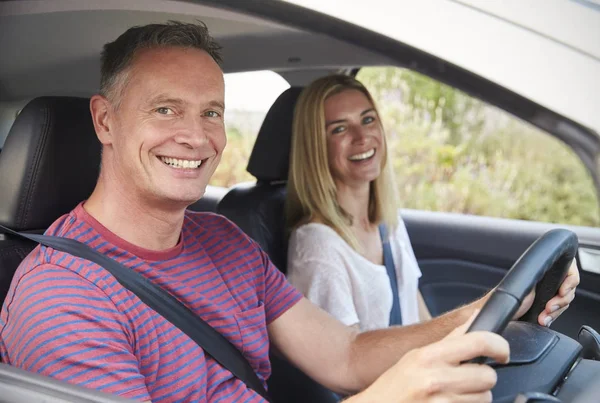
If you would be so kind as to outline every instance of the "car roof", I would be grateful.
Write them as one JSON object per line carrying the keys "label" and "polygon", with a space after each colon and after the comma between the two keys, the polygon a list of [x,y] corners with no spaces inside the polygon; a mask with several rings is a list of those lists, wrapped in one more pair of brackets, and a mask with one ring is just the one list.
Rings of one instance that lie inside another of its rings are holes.
{"label": "car roof", "polygon": [[82,1],[58,0],[45,2],[27,1],[0,2],[0,52],[2,59],[0,66],[0,100],[11,101],[42,95],[90,95],[97,91],[99,80],[99,59],[102,46],[132,26],[174,20],[189,22],[200,20],[206,23],[211,33],[223,47],[223,69],[226,73],[269,69],[282,72],[354,65],[357,61],[365,65],[390,63],[388,59],[368,51],[319,34],[310,33],[249,15],[207,5],[181,1],[133,0],[100,0]]}
{"label": "car roof", "polygon": [[[97,91],[99,80],[99,57],[101,46],[132,26],[171,19],[186,21],[203,20],[223,47],[223,71],[230,72],[270,69],[279,72],[293,85],[302,85],[327,71],[358,66],[399,64],[385,52],[372,50],[373,42],[385,37],[439,58],[439,65],[433,69],[442,74],[451,64],[489,80],[593,131],[600,132],[600,60],[596,32],[600,27],[597,10],[578,1],[550,0],[526,14],[516,3],[532,4],[532,0],[506,0],[512,9],[489,5],[483,0],[372,0],[368,1],[346,0],[341,8],[334,2],[307,0],[244,2],[223,0],[189,1],[129,0],[49,1],[15,0],[0,2],[0,102],[18,102],[42,95],[64,95],[89,96]],[[381,36],[368,38],[359,45],[350,40],[340,40],[325,20],[314,19],[317,15],[298,11],[298,4],[348,22],[341,28],[362,27]],[[559,11],[576,30],[552,30],[552,23],[542,22]],[[526,118],[544,129],[560,123],[553,117],[530,115]],[[410,62],[407,66],[426,73],[432,67]],[[295,8],[296,23],[284,16]],[[536,9],[540,16],[535,19],[531,17]],[[476,87],[472,95],[481,96]],[[546,120],[541,125],[535,120]]]}
{"label": "car roof", "polygon": [[368,4],[363,1],[347,0],[342,8],[335,2],[316,0],[286,0],[286,1],[348,21],[420,49],[490,80],[560,114],[568,117],[600,133],[600,41],[600,2],[596,0],[506,0],[500,1],[476,0],[369,0]]}

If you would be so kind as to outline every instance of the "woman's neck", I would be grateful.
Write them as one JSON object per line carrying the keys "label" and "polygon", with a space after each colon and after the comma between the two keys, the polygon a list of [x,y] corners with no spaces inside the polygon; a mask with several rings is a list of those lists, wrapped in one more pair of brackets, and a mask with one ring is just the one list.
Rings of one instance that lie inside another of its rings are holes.
{"label": "woman's neck", "polygon": [[337,185],[337,200],[339,205],[353,218],[352,223],[352,227],[361,230],[370,230],[372,226],[369,217],[370,184],[358,187],[351,187],[340,184]]}

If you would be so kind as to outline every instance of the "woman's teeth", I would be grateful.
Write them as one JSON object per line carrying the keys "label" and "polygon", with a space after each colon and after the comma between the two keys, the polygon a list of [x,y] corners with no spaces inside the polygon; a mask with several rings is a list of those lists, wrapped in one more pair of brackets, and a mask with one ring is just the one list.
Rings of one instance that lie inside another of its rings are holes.
{"label": "woman's teeth", "polygon": [[372,149],[368,151],[363,153],[354,155],[349,157],[350,160],[353,161],[358,161],[367,159],[371,157],[375,154],[375,149]]}

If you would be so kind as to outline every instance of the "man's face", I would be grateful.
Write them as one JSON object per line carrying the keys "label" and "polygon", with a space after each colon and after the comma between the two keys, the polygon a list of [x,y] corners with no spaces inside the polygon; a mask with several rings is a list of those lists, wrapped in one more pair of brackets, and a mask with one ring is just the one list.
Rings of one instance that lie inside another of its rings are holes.
{"label": "man's face", "polygon": [[140,198],[141,202],[177,207],[195,202],[203,195],[207,184],[218,164],[226,143],[223,117],[224,113],[224,82],[222,72],[217,64],[206,52],[196,49],[171,47],[171,48],[144,50],[137,54],[129,72],[129,78],[123,89],[119,107],[110,111],[113,115],[110,139],[110,144],[105,144],[103,164],[111,164],[114,177],[107,180],[124,181],[126,192],[135,192],[134,197]]}

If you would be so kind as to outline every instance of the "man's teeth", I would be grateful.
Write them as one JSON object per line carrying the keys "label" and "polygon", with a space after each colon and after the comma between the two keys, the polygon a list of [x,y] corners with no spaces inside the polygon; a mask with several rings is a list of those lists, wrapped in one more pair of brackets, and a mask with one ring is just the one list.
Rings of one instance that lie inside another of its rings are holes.
{"label": "man's teeth", "polygon": [[160,157],[160,160],[166,164],[172,166],[170,167],[185,169],[193,169],[197,168],[201,165],[202,161],[200,160],[192,161],[194,160],[183,160],[174,158],[164,157]]}
{"label": "man's teeth", "polygon": [[373,156],[375,152],[375,149],[372,149],[364,153],[354,155],[349,157],[349,159],[353,161],[357,161],[367,159]]}

